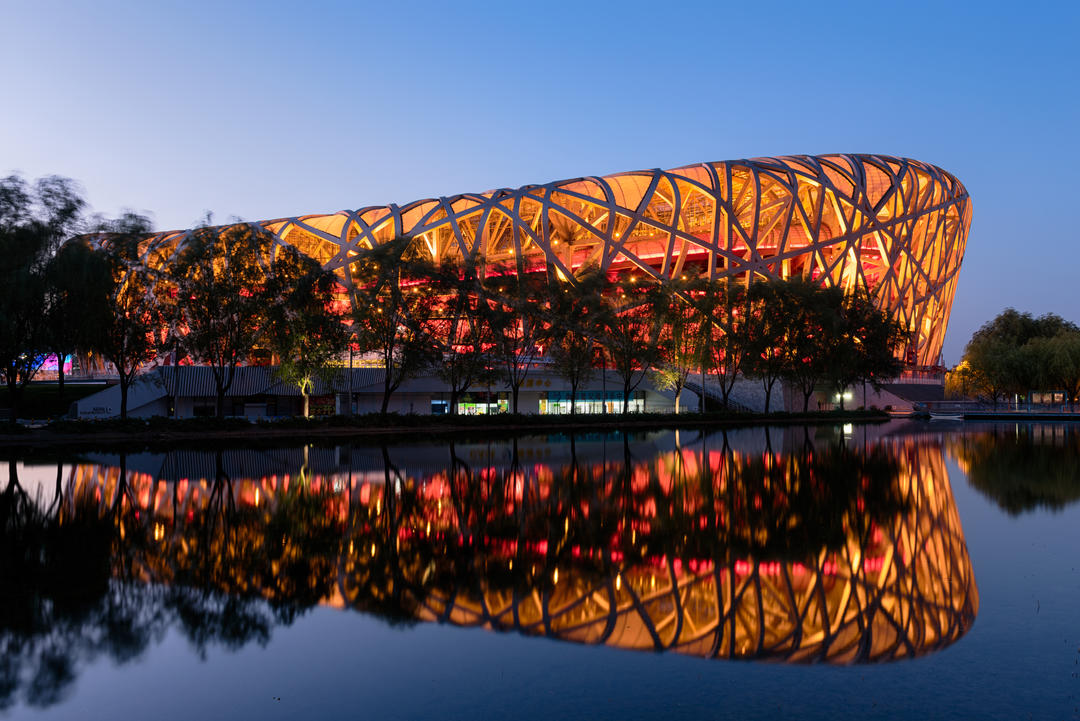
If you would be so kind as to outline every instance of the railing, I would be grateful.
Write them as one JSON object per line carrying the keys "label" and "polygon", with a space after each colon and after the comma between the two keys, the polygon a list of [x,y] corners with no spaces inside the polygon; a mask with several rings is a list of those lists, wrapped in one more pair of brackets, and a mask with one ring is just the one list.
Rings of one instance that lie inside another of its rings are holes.
{"label": "railing", "polygon": [[892,384],[934,384],[943,385],[945,381],[945,371],[942,369],[909,369],[903,371],[898,377],[889,381]]}
{"label": "railing", "polygon": [[928,401],[917,405],[932,413],[1002,413],[1029,414],[1048,413],[1059,414],[1063,413],[1080,415],[1080,406],[1070,410],[1068,403],[1037,403],[1006,401],[1001,401],[996,404],[986,401],[964,400],[945,400],[943,401]]}
{"label": "railing", "polygon": [[[729,396],[727,403],[728,409],[746,413],[754,413],[753,409],[740,403]],[[706,384],[704,394],[711,399],[722,404],[723,400],[722,393],[717,389],[711,388]],[[700,394],[702,386],[698,383],[688,380],[684,387],[696,394]]]}

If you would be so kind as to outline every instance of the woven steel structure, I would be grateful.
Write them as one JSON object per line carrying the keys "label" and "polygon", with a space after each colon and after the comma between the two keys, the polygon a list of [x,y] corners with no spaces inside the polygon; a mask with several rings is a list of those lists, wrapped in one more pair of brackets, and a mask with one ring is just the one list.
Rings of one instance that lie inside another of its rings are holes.
{"label": "woven steel structure", "polygon": [[[955,177],[932,165],[901,158],[873,155],[830,155],[769,158],[692,165],[670,170],[639,171],[414,201],[403,205],[370,206],[328,215],[309,215],[259,222],[283,244],[292,245],[336,272],[348,291],[356,281],[352,264],[367,251],[398,236],[418,237],[433,258],[440,261],[472,256],[483,262],[514,266],[521,272],[547,270],[553,279],[568,280],[583,268],[595,265],[614,273],[625,272],[659,280],[693,273],[745,281],[800,275],[849,290],[860,287],[870,290],[880,307],[893,313],[912,333],[904,356],[910,363],[933,365],[939,358],[971,218],[971,201],[965,188]],[[172,231],[155,236],[147,250],[162,260],[192,231]]]}
{"label": "woven steel structure", "polygon": [[[860,493],[838,507],[827,500],[836,479],[813,469],[813,457],[767,453],[766,476],[749,472],[761,455],[714,447],[665,451],[647,460],[593,460],[577,467],[531,461],[519,466],[484,447],[467,447],[452,461],[403,456],[418,470],[404,471],[375,449],[359,449],[345,467],[334,449],[169,453],[152,469],[142,467],[152,456],[131,457],[134,468],[92,463],[73,466],[65,499],[96,498],[104,509],[122,508],[135,553],[121,572],[150,583],[173,584],[194,578],[191,564],[203,564],[217,590],[277,598],[289,585],[266,571],[268,558],[299,559],[310,565],[308,599],[395,617],[514,632],[580,643],[723,658],[836,663],[877,662],[922,655],[954,643],[970,629],[978,612],[978,593],[939,439],[905,437],[888,442],[898,463],[886,506]],[[268,533],[268,523],[297,498],[297,486],[316,496],[320,510],[283,536]],[[815,539],[825,509],[842,519],[842,534],[825,545],[814,539],[797,551],[765,552],[764,547],[799,537]],[[334,539],[317,558],[304,555],[304,539],[321,530]],[[821,499],[782,510],[798,494]]]}

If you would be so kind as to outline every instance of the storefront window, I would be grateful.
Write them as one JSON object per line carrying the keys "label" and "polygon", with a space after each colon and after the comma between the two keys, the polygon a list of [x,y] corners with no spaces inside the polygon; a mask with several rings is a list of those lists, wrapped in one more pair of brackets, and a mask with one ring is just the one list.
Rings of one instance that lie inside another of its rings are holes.
{"label": "storefront window", "polygon": [[[575,409],[578,414],[622,413],[623,408],[622,392],[615,391],[582,391],[577,394]],[[540,406],[540,414],[567,414],[571,413],[570,393],[566,391],[549,391],[541,395]],[[645,391],[636,391],[631,394],[629,405],[629,413],[645,412]]]}
{"label": "storefront window", "polygon": [[458,415],[483,415],[509,412],[509,392],[472,392],[464,395],[458,404]]}

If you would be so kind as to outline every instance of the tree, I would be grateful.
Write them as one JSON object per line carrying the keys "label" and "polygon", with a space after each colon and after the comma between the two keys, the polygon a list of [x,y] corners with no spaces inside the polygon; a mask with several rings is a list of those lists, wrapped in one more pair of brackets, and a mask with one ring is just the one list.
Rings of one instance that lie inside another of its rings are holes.
{"label": "tree", "polygon": [[704,284],[699,280],[672,280],[661,284],[658,288],[656,309],[660,330],[656,365],[653,376],[657,387],[672,390],[675,395],[675,414],[680,412],[681,393],[693,368],[697,367],[703,356],[702,349],[705,339],[700,328],[709,321],[694,304]]}
{"label": "tree", "polygon": [[384,374],[381,414],[386,416],[391,396],[405,380],[416,375],[429,366],[435,352],[434,344],[427,330],[427,323],[435,309],[438,299],[430,283],[434,270],[425,259],[417,241],[408,237],[398,237],[377,247],[353,264],[354,276],[353,330],[360,352],[375,354],[383,364]]}
{"label": "tree", "polygon": [[129,390],[138,372],[147,364],[157,360],[166,330],[165,298],[169,296],[169,289],[160,273],[143,262],[142,245],[147,236],[148,225],[145,220],[133,216],[114,226],[114,235],[104,242],[103,250],[110,267],[110,287],[111,311],[102,320],[102,325],[97,329],[92,344],[117,370],[121,395],[121,419],[127,419],[127,404]]}
{"label": "tree", "polygon": [[874,305],[873,301],[865,291],[859,289],[843,297],[839,330],[834,343],[826,350],[828,377],[840,400],[840,409],[844,407],[843,401],[845,389],[857,383],[868,383],[876,390],[880,390],[883,383],[897,376],[903,368],[903,362],[897,356],[897,349],[908,338],[904,326]]}
{"label": "tree", "polygon": [[109,262],[103,254],[94,250],[83,238],[66,241],[50,260],[46,273],[47,311],[48,318],[47,347],[57,356],[59,395],[64,395],[64,359],[78,351],[85,351],[93,346],[95,329],[99,328],[111,312],[110,297],[112,275]]}
{"label": "tree", "polygon": [[1070,410],[1074,410],[1076,402],[1080,396],[1080,331],[1062,330],[1052,337],[1033,338],[1025,346],[1033,353],[1038,369],[1037,379],[1044,388],[1059,388],[1065,391]]}
{"label": "tree", "polygon": [[769,413],[772,391],[788,366],[787,347],[794,328],[791,310],[789,306],[790,298],[774,282],[760,281],[752,284],[747,292],[748,307],[744,321],[746,337],[746,376],[759,379],[765,393],[765,412]]}
{"label": "tree", "polygon": [[1039,366],[1031,353],[1023,350],[1027,343],[1036,338],[1051,338],[1064,331],[1074,332],[1080,330],[1076,325],[1054,314],[1048,314],[1035,318],[1029,313],[1022,313],[1012,308],[1007,308],[975,332],[965,348],[963,360],[967,363],[973,373],[982,379],[982,393],[996,406],[999,400],[1011,394],[1025,394],[1036,385],[1039,373]]}
{"label": "tree", "polygon": [[635,275],[613,286],[615,291],[608,298],[608,309],[604,316],[601,338],[601,342],[617,374],[622,381],[623,415],[629,414],[629,397],[649,372],[657,360],[660,329],[655,310],[660,302],[660,293],[656,286],[646,287],[638,284]]}
{"label": "tree", "polygon": [[276,300],[269,314],[267,326],[269,347],[279,359],[279,374],[284,380],[297,386],[303,398],[303,416],[309,416],[309,399],[317,379],[329,384],[337,372],[335,362],[348,347],[349,335],[336,300],[337,278],[332,272],[323,270],[317,261],[290,247],[278,249],[267,284],[267,293]]}
{"label": "tree", "polygon": [[556,374],[570,385],[570,414],[576,415],[576,402],[580,387],[591,379],[595,372],[595,352],[597,340],[602,335],[607,307],[603,294],[609,283],[605,274],[594,268],[585,271],[572,282],[562,283],[552,289],[544,333],[541,342]]}
{"label": "tree", "polygon": [[809,411],[809,401],[818,385],[828,376],[833,358],[830,351],[839,341],[842,324],[844,298],[842,289],[835,287],[826,288],[800,278],[783,281],[775,281],[777,290],[784,298],[781,306],[788,315],[788,322],[793,330],[788,336],[784,349],[786,361],[780,377],[803,395],[803,412]]}
{"label": "tree", "polygon": [[49,344],[48,280],[47,270],[50,259],[64,240],[80,226],[82,209],[86,206],[72,180],[55,176],[40,178],[31,189],[21,177],[13,175],[0,180],[0,276],[3,280],[0,284],[0,372],[8,388],[12,423],[18,418],[23,391],[43,363]]}
{"label": "tree", "polygon": [[432,278],[433,286],[440,298],[435,310],[426,321],[427,333],[434,342],[436,350],[432,360],[433,372],[450,387],[449,413],[456,416],[459,397],[471,386],[488,381],[494,374],[490,367],[493,359],[489,350],[494,341],[491,331],[490,318],[484,297],[482,280],[474,260],[469,259],[461,264],[445,264]]}
{"label": "tree", "polygon": [[[259,226],[242,223],[221,228],[203,227],[196,229],[177,253],[169,269],[169,278],[176,291],[175,303],[171,307],[172,340],[177,351],[177,361],[184,356],[210,367],[215,382],[217,418],[225,415],[224,399],[235,378],[236,369],[266,337],[271,310],[286,299],[271,293],[289,292],[300,279],[288,274],[309,272],[305,266],[282,258],[280,263],[271,261],[275,245],[273,236]],[[268,279],[272,273],[284,273],[287,277]]]}
{"label": "tree", "polygon": [[519,392],[535,361],[539,358],[545,330],[547,283],[542,274],[525,272],[524,268],[519,266],[516,271],[498,267],[485,281],[488,313],[493,342],[492,353],[501,367],[511,393],[511,409],[514,414],[519,412]]}
{"label": "tree", "polygon": [[746,289],[741,283],[731,283],[726,279],[717,279],[707,282],[700,302],[701,314],[706,320],[699,329],[701,336],[700,348],[702,356],[700,362],[703,389],[705,385],[705,373],[710,370],[716,376],[724,408],[728,407],[730,396],[736,381],[746,365],[750,337],[748,333],[750,322],[749,304]]}

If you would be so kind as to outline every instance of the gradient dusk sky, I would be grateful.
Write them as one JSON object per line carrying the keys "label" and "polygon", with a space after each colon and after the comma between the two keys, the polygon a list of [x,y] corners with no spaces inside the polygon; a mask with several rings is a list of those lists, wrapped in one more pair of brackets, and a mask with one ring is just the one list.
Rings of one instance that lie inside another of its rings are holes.
{"label": "gradient dusk sky", "polygon": [[287,2],[129,2],[106,0],[4,0],[0,6],[0,67],[4,100],[0,118],[0,174],[65,175],[80,180],[95,211],[113,215],[126,207],[150,212],[158,229],[189,227],[211,210],[218,220],[273,218],[612,172],[761,156],[855,152],[901,155],[933,163],[957,175],[974,197],[974,218],[945,347],[945,363],[954,364],[974,329],[1008,305],[1038,314],[1053,311],[1080,323],[1080,242],[1069,215],[1077,210],[1080,115],[1080,4],[1069,2],[654,3]]}

